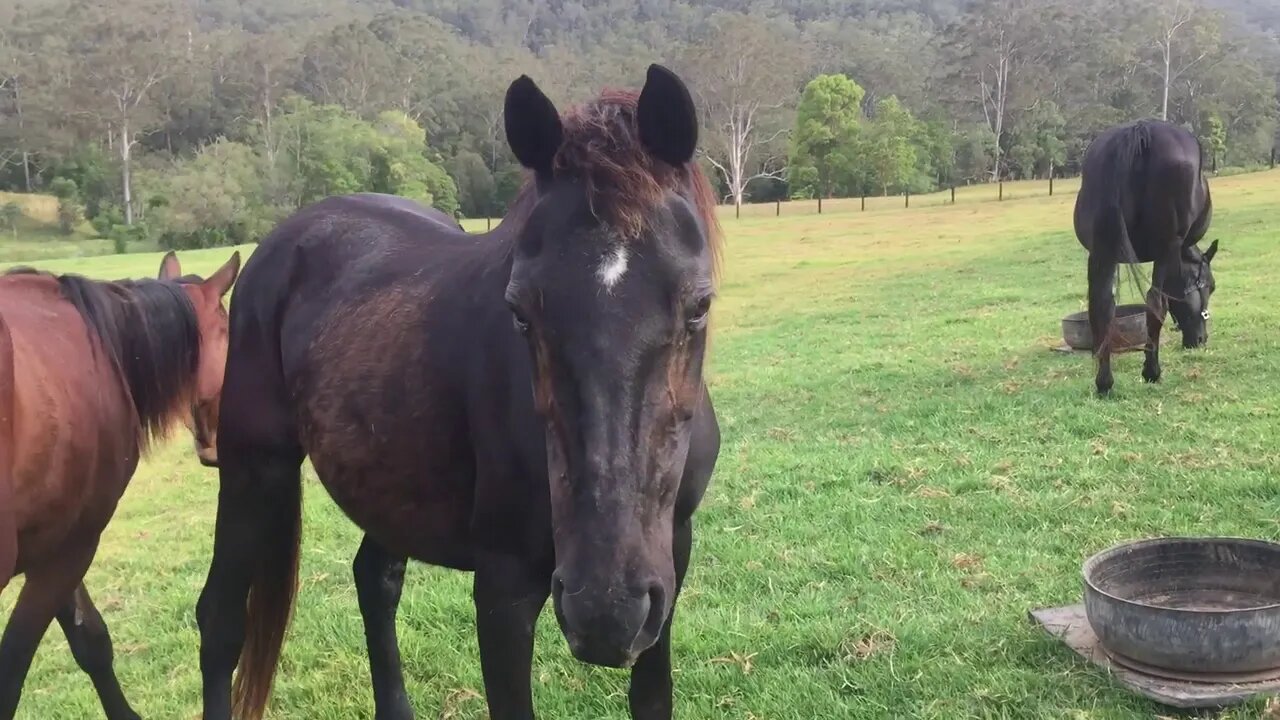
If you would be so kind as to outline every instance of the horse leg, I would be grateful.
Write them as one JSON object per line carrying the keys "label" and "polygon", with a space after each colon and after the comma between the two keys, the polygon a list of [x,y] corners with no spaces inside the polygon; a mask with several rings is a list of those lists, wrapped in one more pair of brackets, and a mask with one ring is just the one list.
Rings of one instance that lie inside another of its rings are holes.
{"label": "horse leg", "polygon": [[673,692],[671,660],[671,628],[674,617],[676,604],[689,563],[692,541],[692,519],[675,528],[672,547],[676,574],[676,585],[671,612],[667,618],[657,642],[650,648],[640,655],[632,671],[628,696],[632,720],[670,720],[673,715]]}
{"label": "horse leg", "polygon": [[1097,368],[1095,382],[1097,393],[1101,395],[1108,395],[1114,384],[1111,366],[1112,340],[1111,333],[1115,310],[1115,299],[1112,283],[1118,268],[1118,262],[1096,249],[1089,254],[1088,267],[1088,285],[1089,289],[1088,310]]}
{"label": "horse leg", "polygon": [[531,670],[535,624],[550,591],[550,575],[534,577],[524,562],[510,557],[485,556],[477,563],[474,579],[473,597],[477,615],[477,629],[483,678],[491,720],[534,720],[531,685]]}
{"label": "horse leg", "polygon": [[0,720],[12,720],[15,715],[22,688],[35,653],[50,623],[81,581],[96,551],[96,540],[92,544],[75,550],[62,557],[62,562],[28,570],[24,585],[0,642]]}
{"label": "horse leg", "polygon": [[72,654],[80,668],[89,676],[96,689],[108,720],[139,720],[139,716],[130,706],[124,696],[113,668],[113,649],[107,626],[81,582],[74,591],[71,599],[58,610],[56,617],[68,641]]}
{"label": "horse leg", "polygon": [[366,534],[353,563],[353,571],[366,637],[374,696],[376,720],[412,720],[413,714],[404,684],[395,620],[403,584],[406,562],[405,556],[395,556]]}
{"label": "horse leg", "polygon": [[[1153,288],[1149,290],[1147,296],[1146,323],[1148,339],[1144,354],[1145,358],[1142,376],[1146,382],[1151,383],[1159,382],[1162,376],[1162,370],[1159,359],[1159,351],[1162,328],[1167,316],[1168,306],[1166,297],[1153,282]],[[1158,269],[1153,274],[1153,281],[1157,282],[1161,274]]]}
{"label": "horse leg", "polygon": [[1157,260],[1153,265],[1152,286],[1147,295],[1146,323],[1148,335],[1143,372],[1143,379],[1150,383],[1158,382],[1163,374],[1159,359],[1160,336],[1169,310],[1169,300],[1164,290],[1170,279],[1181,279],[1181,243],[1175,243],[1172,249],[1166,253],[1166,257]]}
{"label": "horse leg", "polygon": [[202,676],[204,720],[232,720],[232,676],[245,648],[248,619],[247,604],[251,590],[262,573],[287,572],[285,568],[262,562],[263,557],[276,557],[281,549],[269,547],[272,543],[289,541],[280,539],[281,526],[295,521],[285,514],[295,513],[301,479],[301,457],[292,453],[266,457],[260,455],[246,464],[235,454],[224,453],[220,460],[220,487],[215,525],[213,555],[207,579],[197,604],[197,616],[200,633],[200,667]]}

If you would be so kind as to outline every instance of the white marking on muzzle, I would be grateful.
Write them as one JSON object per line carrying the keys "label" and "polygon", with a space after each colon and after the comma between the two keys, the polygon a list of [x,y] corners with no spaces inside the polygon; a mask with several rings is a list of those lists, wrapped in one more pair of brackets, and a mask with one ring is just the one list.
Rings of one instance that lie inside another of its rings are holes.
{"label": "white marking on muzzle", "polygon": [[614,247],[612,251],[606,254],[596,272],[596,276],[607,291],[611,291],[624,276],[628,268],[629,257],[627,247],[621,243]]}

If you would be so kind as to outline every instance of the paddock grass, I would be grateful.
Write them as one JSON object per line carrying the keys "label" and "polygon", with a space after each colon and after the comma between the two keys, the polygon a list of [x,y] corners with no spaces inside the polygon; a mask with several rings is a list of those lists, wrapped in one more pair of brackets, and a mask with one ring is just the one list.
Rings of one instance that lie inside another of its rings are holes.
{"label": "paddock grass", "polygon": [[[1280,539],[1280,333],[1275,320],[1280,301],[1280,171],[1215,180],[1214,238],[1221,238],[1210,346],[1200,351],[1164,350],[1165,382],[1143,385],[1139,353],[1117,357],[1115,397],[1094,399],[1089,357],[1054,353],[1062,315],[1083,308],[1084,256],[1069,228],[1073,195],[863,211],[844,203],[808,216],[727,218],[727,268],[716,312],[710,378],[725,437],[717,474],[698,520],[694,564],[675,625],[678,717],[785,720],[824,718],[987,718],[1147,720],[1174,713],[1130,695],[1029,624],[1026,611],[1080,598],[1079,564],[1088,554],[1127,538],[1198,533]],[[113,630],[121,679],[134,704],[148,718],[198,718],[200,693],[194,604],[208,566],[216,492],[216,474],[198,468],[183,438],[157,452],[136,477],[104,539],[88,582]],[[301,594],[270,717],[327,720],[373,717],[362,631],[349,567],[360,537],[310,476],[307,483]],[[415,565],[409,573],[399,616],[406,675],[418,718],[485,718],[467,575]],[[540,718],[625,718],[625,674],[574,663],[549,612],[540,625],[534,680]],[[77,720],[101,716],[92,690],[55,627],[36,658],[18,716],[27,720]],[[155,273],[158,255],[43,264],[110,277]],[[226,259],[227,250],[184,253],[186,268],[207,273]],[[1267,709],[1259,702],[1219,716],[1232,720],[1261,717]],[[6,612],[17,595],[12,587],[0,602]]]}

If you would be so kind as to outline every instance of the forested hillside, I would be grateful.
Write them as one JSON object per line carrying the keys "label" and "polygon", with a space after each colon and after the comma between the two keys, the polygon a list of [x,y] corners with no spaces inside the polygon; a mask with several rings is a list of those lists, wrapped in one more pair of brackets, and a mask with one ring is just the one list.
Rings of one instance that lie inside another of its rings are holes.
{"label": "forested hillside", "polygon": [[1264,163],[1275,143],[1280,52],[1280,4],[1271,0],[290,0],[77,0],[19,0],[0,6],[0,189],[57,192],[69,227],[86,213],[102,233],[184,247],[254,239],[285,212],[325,195],[356,190],[392,191],[472,216],[499,214],[520,179],[501,138],[501,97],[509,81],[527,71],[560,103],[584,99],[606,85],[634,85],[650,62],[661,61],[679,70],[697,93],[705,124],[705,157],[728,200],[929,190],[947,184],[1072,172],[1085,144],[1101,127],[1138,117],[1163,115],[1196,131],[1213,166]]}

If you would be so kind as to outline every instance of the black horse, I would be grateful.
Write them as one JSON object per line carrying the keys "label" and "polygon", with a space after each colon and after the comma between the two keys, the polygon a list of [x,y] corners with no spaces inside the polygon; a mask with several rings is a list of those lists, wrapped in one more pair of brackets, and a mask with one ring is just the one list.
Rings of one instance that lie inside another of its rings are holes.
{"label": "black horse", "polygon": [[633,718],[672,717],[670,624],[690,555],[693,514],[707,487],[719,450],[719,430],[702,374],[720,239],[711,188],[693,160],[698,128],[692,98],[675,74],[653,65],[641,92],[610,92],[562,117],[533,81],[521,76],[507,91],[504,122],[510,148],[531,176],[498,229],[478,240],[403,202],[368,196],[332,197],[302,210],[276,228],[251,257],[235,290],[218,446],[221,481],[212,564],[198,608],[205,720],[262,717],[296,591],[301,461],[309,456],[324,487],[366,534],[353,566],[367,641],[377,719],[410,719],[394,623],[407,558],[473,572],[478,641],[490,716],[496,720],[533,718],[530,678],[534,624],[549,594],[572,653],[585,662],[632,669],[629,699]]}
{"label": "black horse", "polygon": [[434,208],[424,206],[414,201],[399,196],[381,193],[366,192],[353,194],[348,197],[360,199],[371,207],[377,206],[389,210],[395,210],[412,215],[419,216],[423,219],[437,223],[448,229],[464,230],[456,218]]}
{"label": "black horse", "polygon": [[1161,329],[1168,311],[1182,332],[1184,348],[1199,347],[1208,341],[1209,300],[1216,286],[1210,264],[1217,251],[1217,241],[1203,254],[1196,246],[1208,229],[1213,211],[1208,184],[1202,173],[1202,151],[1198,139],[1186,130],[1166,122],[1145,120],[1107,129],[1090,144],[1082,165],[1082,185],[1075,204],[1074,225],[1079,242],[1088,250],[1089,317],[1097,362],[1096,388],[1099,394],[1108,394],[1114,383],[1110,365],[1115,305],[1113,286],[1119,263],[1154,262],[1151,287],[1147,294],[1148,340],[1142,377],[1150,383],[1160,380],[1159,347]]}

